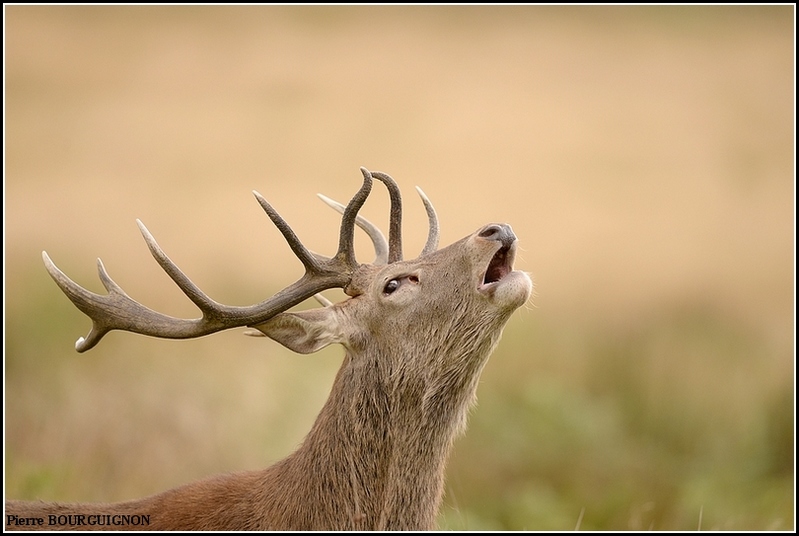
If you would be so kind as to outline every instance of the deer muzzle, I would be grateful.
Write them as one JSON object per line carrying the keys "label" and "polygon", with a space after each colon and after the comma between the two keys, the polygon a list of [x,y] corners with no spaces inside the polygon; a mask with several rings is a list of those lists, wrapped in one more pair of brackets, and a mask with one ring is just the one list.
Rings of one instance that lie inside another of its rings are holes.
{"label": "deer muzzle", "polygon": [[506,224],[490,224],[478,233],[478,237],[499,243],[499,249],[497,249],[490,261],[483,276],[481,283],[481,290],[487,290],[493,285],[501,281],[502,279],[513,271],[513,264],[515,257],[516,245],[517,239],[510,226]]}

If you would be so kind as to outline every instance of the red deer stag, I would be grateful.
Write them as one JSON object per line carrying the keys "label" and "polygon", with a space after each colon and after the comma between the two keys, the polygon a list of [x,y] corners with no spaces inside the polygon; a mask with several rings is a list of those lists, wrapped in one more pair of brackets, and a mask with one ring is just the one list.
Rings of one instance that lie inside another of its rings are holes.
{"label": "red deer stag", "polygon": [[[303,277],[265,301],[246,307],[225,306],[209,298],[167,257],[140,221],[138,225],[157,262],[201,311],[201,319],[179,319],[156,312],[133,300],[111,279],[98,259],[99,277],[109,294],[97,295],[75,284],[42,253],[47,270],[69,299],[93,321],[90,333],[75,344],[79,353],[94,347],[107,332],[117,329],[163,338],[190,338],[245,325],[299,353],[312,353],[332,343],[343,344],[346,354],[327,401],[306,438],[293,454],[263,470],[216,476],[138,500],[109,504],[66,504],[6,501],[6,528],[196,530],[392,530],[433,529],[442,497],[445,465],[454,437],[464,430],[468,408],[474,399],[479,376],[510,315],[528,300],[533,286],[528,274],[513,270],[517,239],[508,224],[490,224],[443,249],[437,249],[438,225],[434,209],[420,191],[431,224],[427,242],[419,258],[403,261],[401,241],[401,201],[398,187],[390,176],[361,168],[364,184],[346,207],[337,205],[343,214],[337,253],[329,258],[310,252],[268,202],[256,192],[256,198],[306,268]],[[373,178],[385,183],[391,197],[389,243],[377,229],[357,214],[372,189]],[[350,297],[342,302],[300,312],[284,311],[323,290],[340,287]],[[378,255],[371,265],[356,262],[352,241],[356,223],[370,235]]]}

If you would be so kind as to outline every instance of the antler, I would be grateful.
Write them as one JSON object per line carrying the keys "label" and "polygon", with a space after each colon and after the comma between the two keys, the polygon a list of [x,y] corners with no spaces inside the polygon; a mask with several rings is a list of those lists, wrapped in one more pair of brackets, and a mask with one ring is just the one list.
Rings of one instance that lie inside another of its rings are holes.
{"label": "antler", "polygon": [[[356,217],[356,225],[366,232],[372,241],[375,249],[376,258],[373,264],[386,264],[388,257],[388,246],[384,236],[379,228],[360,215]],[[334,200],[327,197],[322,194],[316,194],[320,199],[329,206],[338,212],[344,214],[346,207]]]}
{"label": "antler", "polygon": [[[137,221],[149,249],[158,263],[202,313],[199,319],[180,319],[156,312],[130,298],[110,277],[98,258],[99,277],[109,294],[101,295],[89,291],[74,282],[57,267],[43,251],[43,260],[50,275],[75,306],[92,319],[92,327],[88,335],[77,340],[75,347],[78,352],[83,352],[95,346],[107,332],[116,329],[163,338],[179,339],[194,338],[230,328],[259,324],[325,289],[347,287],[358,264],[354,254],[353,237],[357,214],[371,191],[373,174],[361,167],[364,180],[363,185],[345,208],[340,229],[339,246],[336,254],[330,258],[315,254],[304,247],[294,232],[285,221],[259,193],[253,192],[259,203],[284,237],[292,250],[305,267],[305,274],[296,282],[264,301],[247,307],[223,305],[213,300],[201,290],[170,260],[141,222]],[[392,225],[392,237],[397,233]]]}
{"label": "antler", "polygon": [[385,184],[389,192],[390,198],[389,248],[388,259],[388,264],[403,260],[402,246],[401,227],[402,212],[400,191],[394,179],[387,174],[380,172],[373,172],[372,176]]}
{"label": "antler", "polygon": [[437,215],[431,202],[422,190],[417,185],[416,189],[422,200],[428,216],[429,226],[429,231],[426,243],[420,255],[424,255],[437,250],[439,241],[439,229]]}
{"label": "antler", "polygon": [[[388,257],[389,247],[380,229],[363,217],[358,215],[356,221],[356,225],[366,232],[372,241],[375,249],[376,257],[373,263],[377,265],[388,263]],[[439,240],[439,229],[437,215],[433,206],[429,199],[419,187],[416,187],[417,191],[421,198],[428,216],[429,229],[426,243],[420,255],[424,255],[433,252],[437,249]],[[344,213],[345,206],[321,194],[317,194],[320,199],[332,208],[342,214]],[[384,176],[393,181],[390,176],[384,175]],[[376,171],[372,176],[376,176]]]}

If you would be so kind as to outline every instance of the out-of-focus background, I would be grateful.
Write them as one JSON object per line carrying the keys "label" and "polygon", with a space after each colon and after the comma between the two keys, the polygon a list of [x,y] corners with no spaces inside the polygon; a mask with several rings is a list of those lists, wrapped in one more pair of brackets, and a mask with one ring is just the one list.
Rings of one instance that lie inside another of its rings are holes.
{"label": "out-of-focus background", "polygon": [[[42,249],[73,279],[99,293],[95,257],[133,298],[168,314],[194,318],[196,310],[154,263],[134,223],[140,217],[170,256],[216,300],[240,305],[257,302],[299,277],[302,268],[249,193],[255,188],[269,199],[313,251],[334,252],[339,218],[315,198],[317,191],[346,202],[361,184],[359,165],[393,174],[406,195],[405,240],[409,257],[425,243],[426,217],[412,186],[422,186],[440,213],[443,246],[494,220],[511,223],[522,244],[516,267],[532,272],[537,288],[530,305],[515,314],[484,372],[467,434],[455,443],[439,523],[441,529],[790,529],[794,528],[794,324],[795,320],[794,7],[76,7],[5,6],[5,496],[64,501],[115,501],[143,496],[215,473],[264,467],[294,450],[320,409],[344,352],[339,348],[298,357],[269,340],[243,337],[240,329],[193,341],[163,341],[114,331],[89,353],[75,354],[74,340],[88,331],[89,321],[58,291],[41,264]],[[388,199],[378,184],[362,213],[386,228]],[[359,236],[360,258],[370,260],[368,242]]]}

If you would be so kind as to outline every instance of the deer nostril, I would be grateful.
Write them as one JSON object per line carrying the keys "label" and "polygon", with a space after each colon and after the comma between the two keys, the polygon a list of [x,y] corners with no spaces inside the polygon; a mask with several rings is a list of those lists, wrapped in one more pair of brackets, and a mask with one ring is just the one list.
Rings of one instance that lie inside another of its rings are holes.
{"label": "deer nostril", "polygon": [[501,242],[505,246],[510,246],[516,239],[516,237],[509,225],[505,224],[491,224],[482,230],[478,235],[480,237]]}
{"label": "deer nostril", "polygon": [[480,237],[494,239],[501,231],[499,225],[490,225],[483,230],[479,234]]}

